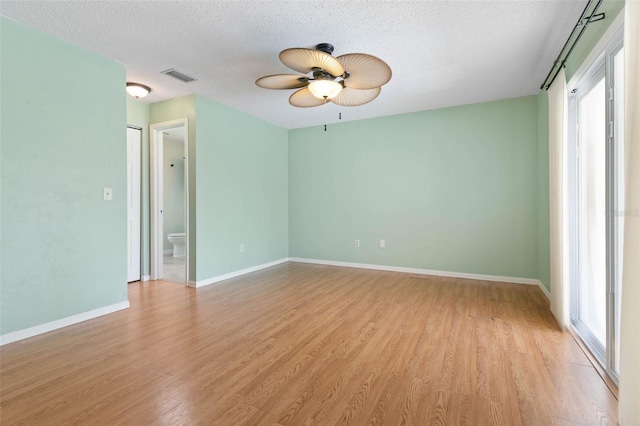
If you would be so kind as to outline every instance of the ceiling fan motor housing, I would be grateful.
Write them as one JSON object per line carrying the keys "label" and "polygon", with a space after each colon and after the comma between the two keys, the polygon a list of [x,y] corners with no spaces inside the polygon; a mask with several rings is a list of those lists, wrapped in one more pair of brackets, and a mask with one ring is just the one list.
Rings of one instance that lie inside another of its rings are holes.
{"label": "ceiling fan motor housing", "polygon": [[333,80],[337,77],[322,69],[318,67],[313,68],[313,79],[318,80]]}
{"label": "ceiling fan motor housing", "polygon": [[334,46],[332,44],[326,43],[321,43],[316,45],[316,50],[322,51],[326,53],[331,55],[332,54],[334,50]]}
{"label": "ceiling fan motor housing", "polygon": [[[327,72],[318,68],[323,73],[316,76],[316,69],[314,69],[313,74],[315,79],[334,79],[340,77],[346,78],[350,75],[347,71],[341,76],[334,76]],[[321,43],[316,45],[316,50],[324,52],[330,55],[332,55],[334,48],[333,44],[327,43]]]}

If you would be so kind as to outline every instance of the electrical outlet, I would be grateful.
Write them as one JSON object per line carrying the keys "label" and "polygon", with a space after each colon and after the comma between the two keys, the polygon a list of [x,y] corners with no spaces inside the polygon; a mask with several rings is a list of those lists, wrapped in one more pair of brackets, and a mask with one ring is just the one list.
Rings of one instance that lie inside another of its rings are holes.
{"label": "electrical outlet", "polygon": [[356,248],[357,247],[360,247],[360,240],[356,239],[354,244]]}
{"label": "electrical outlet", "polygon": [[380,248],[385,248],[385,246],[386,244],[384,239],[381,239],[379,244]]}
{"label": "electrical outlet", "polygon": [[103,200],[107,201],[111,201],[113,196],[113,192],[112,188],[108,188],[106,187],[104,188],[103,189]]}
{"label": "electrical outlet", "polygon": [[240,252],[245,252],[245,244],[243,243],[241,244],[240,245]]}

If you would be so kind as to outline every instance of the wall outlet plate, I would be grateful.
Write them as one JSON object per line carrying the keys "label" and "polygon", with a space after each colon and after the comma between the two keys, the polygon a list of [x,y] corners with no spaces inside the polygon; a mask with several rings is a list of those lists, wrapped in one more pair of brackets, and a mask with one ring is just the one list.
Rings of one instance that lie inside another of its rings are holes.
{"label": "wall outlet plate", "polygon": [[103,200],[107,201],[111,201],[113,197],[113,192],[112,188],[103,187]]}
{"label": "wall outlet plate", "polygon": [[360,240],[356,239],[354,243],[355,247],[360,247]]}

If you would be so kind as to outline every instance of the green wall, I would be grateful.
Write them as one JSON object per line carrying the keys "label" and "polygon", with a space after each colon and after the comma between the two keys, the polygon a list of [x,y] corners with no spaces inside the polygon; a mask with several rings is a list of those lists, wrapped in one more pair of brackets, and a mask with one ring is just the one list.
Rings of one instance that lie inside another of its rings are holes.
{"label": "green wall", "polygon": [[[189,281],[203,281],[220,275],[288,257],[288,210],[287,131],[283,129],[200,96],[191,95],[150,105],[150,124],[188,117],[189,121],[190,266]],[[245,253],[239,251],[240,244],[245,244]]]}
{"label": "green wall", "polygon": [[[126,238],[126,159],[125,70],[123,65],[2,17],[0,22],[2,71],[0,85],[2,96],[1,129],[1,230],[0,255],[2,259],[0,294],[1,302],[0,333],[5,334],[122,302],[127,301]],[[102,201],[103,187],[113,187],[113,201]]]}
{"label": "green wall", "polygon": [[[289,235],[290,257],[297,257],[526,278],[538,278],[537,207],[537,101],[535,96],[330,125],[325,133],[321,126],[289,131]],[[386,249],[379,248],[379,239],[386,239]],[[354,248],[354,239],[361,240],[361,248]]]}
{"label": "green wall", "polygon": [[141,248],[142,276],[149,276],[150,272],[150,191],[149,180],[150,176],[149,171],[149,104],[142,102],[127,95],[127,124],[131,126],[141,128],[142,130],[141,171],[142,176],[141,199],[141,225],[142,239]]}
{"label": "green wall", "polygon": [[[196,96],[197,121],[196,126],[197,176],[198,186],[196,190],[198,239],[197,245],[198,259],[196,276],[198,281],[287,257],[288,253],[288,142],[286,130],[203,97]],[[245,244],[245,253],[239,251],[240,244]]]}

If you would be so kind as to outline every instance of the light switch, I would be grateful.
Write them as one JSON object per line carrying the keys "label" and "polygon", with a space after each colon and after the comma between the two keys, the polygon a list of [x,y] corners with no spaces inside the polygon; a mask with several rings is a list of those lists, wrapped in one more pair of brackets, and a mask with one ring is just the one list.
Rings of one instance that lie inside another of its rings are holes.
{"label": "light switch", "polygon": [[113,193],[112,188],[108,188],[106,187],[104,188],[103,189],[103,200],[107,201],[111,201],[112,199]]}

